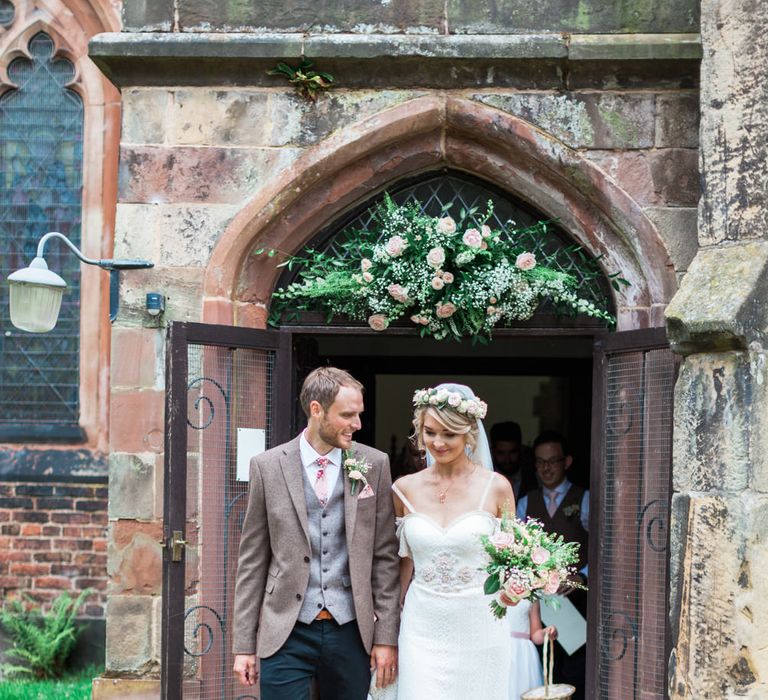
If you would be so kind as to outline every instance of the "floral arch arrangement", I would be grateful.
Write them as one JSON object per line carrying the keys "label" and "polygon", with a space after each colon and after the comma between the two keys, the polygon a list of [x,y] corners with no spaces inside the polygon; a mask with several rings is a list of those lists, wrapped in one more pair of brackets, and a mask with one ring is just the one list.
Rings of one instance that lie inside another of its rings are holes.
{"label": "floral arch arrangement", "polygon": [[[336,314],[367,323],[376,332],[405,316],[425,335],[437,339],[470,337],[481,342],[487,342],[497,324],[529,319],[545,300],[558,312],[595,317],[613,326],[615,319],[608,309],[608,298],[596,301],[580,295],[576,276],[551,267],[546,253],[533,254],[530,242],[537,237],[550,235],[545,221],[521,228],[506,227],[504,232],[489,226],[494,206],[490,200],[484,213],[462,207],[457,220],[449,215],[452,204],[445,205],[440,216],[427,216],[417,201],[397,205],[389,195],[372,211],[371,222],[365,230],[354,230],[330,252],[307,248],[300,255],[287,257],[280,265],[297,270],[296,280],[274,292],[269,323],[298,318],[302,311],[324,311],[329,323]],[[577,255],[581,284],[604,275],[596,260],[585,255]],[[628,283],[616,273],[608,277],[615,288]]]}

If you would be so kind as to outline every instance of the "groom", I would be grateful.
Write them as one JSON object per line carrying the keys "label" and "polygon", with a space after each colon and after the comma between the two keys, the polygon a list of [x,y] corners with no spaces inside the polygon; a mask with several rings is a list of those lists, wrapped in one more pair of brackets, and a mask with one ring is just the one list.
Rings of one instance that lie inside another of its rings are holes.
{"label": "groom", "polygon": [[[313,371],[303,384],[299,400],[309,422],[300,436],[251,459],[249,500],[242,533],[236,582],[233,637],[234,670],[243,685],[254,685],[260,677],[261,700],[309,700],[311,679],[315,678],[321,699],[365,700],[372,669],[376,669],[379,686],[390,685],[397,673],[397,640],[399,621],[399,569],[388,457],[377,450],[352,442],[352,434],[361,427],[360,416],[363,410],[362,385],[344,370],[324,366]],[[357,460],[353,470],[343,464],[350,458]]]}

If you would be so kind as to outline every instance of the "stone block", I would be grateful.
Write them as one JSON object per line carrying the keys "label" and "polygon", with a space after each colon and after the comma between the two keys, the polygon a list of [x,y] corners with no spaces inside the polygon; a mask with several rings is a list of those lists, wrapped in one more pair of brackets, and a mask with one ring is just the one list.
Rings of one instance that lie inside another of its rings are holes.
{"label": "stone block", "polygon": [[110,542],[108,552],[108,573],[110,577],[110,595],[119,597],[124,594],[143,596],[159,595],[162,587],[162,549],[160,543],[163,535],[162,522],[140,522],[133,520],[118,520],[110,524]]}
{"label": "stone block", "polygon": [[682,281],[680,287],[668,306],[666,314],[669,339],[673,349],[684,354],[727,349],[745,349],[753,340],[762,343],[768,323],[768,305],[764,302],[768,297],[768,243],[764,241],[752,241],[720,248],[703,248],[699,250]]}
{"label": "stone block", "polygon": [[452,32],[487,34],[519,33],[540,31],[606,34],[611,33],[686,33],[698,31],[699,15],[699,3],[695,0],[642,0],[631,3],[615,3],[598,0],[543,0],[533,3],[526,0],[448,0],[447,6],[449,27]]}
{"label": "stone block", "polygon": [[646,209],[646,213],[656,226],[665,243],[676,272],[680,273],[686,270],[698,251],[697,226],[697,209],[682,207],[653,207]]}
{"label": "stone block", "polygon": [[673,600],[682,601],[679,606],[673,604],[672,627],[678,636],[670,663],[669,698],[705,698],[762,697],[760,681],[768,675],[768,653],[764,641],[768,628],[768,613],[763,602],[768,594],[768,579],[760,573],[768,563],[768,558],[764,544],[768,531],[768,497],[747,493],[728,495],[676,495],[673,502],[672,579]]}
{"label": "stone block", "polygon": [[279,176],[280,172],[299,155],[294,149],[280,149],[262,148],[242,149],[207,147],[182,147],[126,146],[121,151],[119,174],[119,202],[155,203],[183,202],[200,203],[205,202],[238,204],[247,199],[267,182]]}
{"label": "stone block", "polygon": [[660,147],[697,148],[699,141],[699,118],[700,110],[698,93],[686,93],[682,94],[657,94],[656,102],[655,145]]}
{"label": "stone block", "polygon": [[[143,326],[151,328],[161,327],[171,321],[197,321],[201,320],[203,275],[199,268],[176,267],[156,267],[146,270],[137,270],[121,277],[120,294],[120,306],[116,323],[123,327],[132,327]],[[161,316],[153,317],[146,313],[146,296],[147,292],[160,292],[166,297],[165,311]]]}
{"label": "stone block", "polygon": [[160,252],[159,259],[163,261],[173,261],[174,267],[191,267],[204,268],[207,264],[215,244],[239,209],[236,205],[161,205],[158,212],[157,223],[158,230],[156,238],[160,241]]}
{"label": "stone block", "polygon": [[147,259],[155,263],[159,261],[160,246],[157,236],[157,229],[155,224],[158,204],[151,204],[117,203],[114,242],[114,256],[121,258],[132,258]]}
{"label": "stone block", "polygon": [[145,32],[158,31],[167,32],[173,30],[174,20],[174,0],[127,0],[122,4],[123,16],[123,31],[136,32]]}
{"label": "stone block", "polygon": [[122,132],[121,139],[123,144],[164,144],[167,117],[172,99],[172,92],[162,88],[150,88],[134,87],[122,91]]}
{"label": "stone block", "polygon": [[587,157],[602,169],[623,189],[636,201],[642,205],[652,205],[659,204],[659,197],[655,191],[648,154],[640,151],[619,152],[605,151],[593,151],[587,153]]}
{"label": "stone block", "polygon": [[363,2],[341,3],[331,0],[320,0],[310,3],[299,0],[242,0],[235,2],[222,3],[218,0],[178,0],[179,25],[183,30],[212,31],[240,31],[249,30],[291,32],[353,32],[358,33],[391,32],[441,33],[445,29],[444,0],[395,0],[391,2]]}
{"label": "stone block", "polygon": [[270,145],[269,137],[271,129],[268,117],[269,93],[249,90],[228,90],[199,88],[175,89],[170,109],[166,133],[166,143],[182,145],[241,146],[259,146]]}
{"label": "stone block", "polygon": [[113,391],[111,395],[110,412],[110,447],[112,451],[132,453],[162,452],[164,444],[164,410],[165,396],[163,391],[144,390],[142,391],[119,392]]}
{"label": "stone block", "polygon": [[126,328],[117,326],[112,328],[111,357],[111,385],[113,389],[121,388],[136,389],[151,388],[164,389],[164,340],[163,333],[157,329],[149,328]]}
{"label": "stone block", "polygon": [[152,655],[153,602],[151,596],[137,596],[111,595],[107,601],[106,660],[106,669],[108,673],[129,673],[139,675],[148,675],[159,670],[158,659]]}
{"label": "stone block", "polygon": [[158,700],[161,696],[160,679],[108,678],[94,678],[92,688],[92,700]]}
{"label": "stone block", "polygon": [[611,149],[638,149],[651,147],[654,142],[654,96],[642,93],[630,94],[566,93],[561,94],[543,93],[515,93],[500,95],[481,93],[472,98],[525,119],[574,148]]}
{"label": "stone block", "polygon": [[654,190],[660,203],[675,206],[696,206],[698,202],[700,193],[700,184],[698,164],[698,151],[693,149],[670,148],[654,151],[649,155],[650,167]]}
{"label": "stone block", "polygon": [[128,519],[151,520],[155,516],[154,495],[156,454],[129,454],[112,452],[109,457],[110,468],[109,481],[109,518],[114,519],[124,518]]}
{"label": "stone block", "polygon": [[331,91],[319,97],[316,103],[309,102],[292,91],[272,93],[270,101],[270,113],[271,135],[269,141],[272,146],[294,145],[305,146],[313,144],[323,139],[334,131],[355,123],[384,110],[425,94],[417,91],[380,89],[382,90]]}
{"label": "stone block", "polygon": [[675,418],[673,448],[673,488],[679,492],[719,490],[737,492],[747,488],[750,478],[750,435],[753,427],[750,414],[742,408],[751,402],[753,383],[748,355],[744,351],[712,354],[702,353],[688,356],[682,365],[675,389]]}

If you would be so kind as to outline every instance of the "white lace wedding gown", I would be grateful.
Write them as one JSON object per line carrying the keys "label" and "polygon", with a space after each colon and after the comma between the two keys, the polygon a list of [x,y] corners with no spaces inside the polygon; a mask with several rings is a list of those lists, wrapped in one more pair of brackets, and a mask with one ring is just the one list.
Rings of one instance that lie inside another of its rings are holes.
{"label": "white lace wedding gown", "polygon": [[508,700],[511,643],[508,621],[494,618],[489,607],[490,597],[483,593],[484,567],[488,560],[480,542],[480,534],[493,534],[496,518],[483,508],[493,476],[492,473],[477,509],[463,514],[443,528],[428,516],[417,512],[397,488],[393,488],[409,511],[399,522],[400,554],[414,560],[414,577],[407,592],[402,613],[399,640],[398,700]]}
{"label": "white lace wedding gown", "polygon": [[528,600],[523,600],[515,606],[508,607],[505,619],[508,623],[511,637],[512,663],[509,679],[509,700],[520,700],[522,693],[539,686],[543,685],[541,662],[535,646],[529,637],[530,633],[530,624],[529,613],[531,604]]}

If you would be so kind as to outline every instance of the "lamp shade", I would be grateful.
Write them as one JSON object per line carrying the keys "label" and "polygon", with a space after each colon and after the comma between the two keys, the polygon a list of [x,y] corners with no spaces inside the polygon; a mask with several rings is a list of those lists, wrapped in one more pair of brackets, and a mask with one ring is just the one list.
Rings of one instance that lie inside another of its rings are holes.
{"label": "lamp shade", "polygon": [[8,278],[10,290],[10,318],[13,325],[21,330],[36,333],[48,332],[55,327],[66,287],[66,282],[57,274],[49,270],[45,260],[40,257],[35,257],[29,267],[13,272]]}

